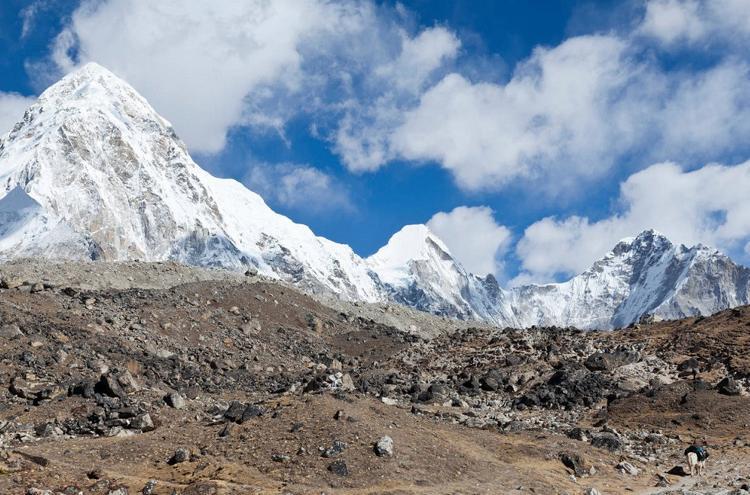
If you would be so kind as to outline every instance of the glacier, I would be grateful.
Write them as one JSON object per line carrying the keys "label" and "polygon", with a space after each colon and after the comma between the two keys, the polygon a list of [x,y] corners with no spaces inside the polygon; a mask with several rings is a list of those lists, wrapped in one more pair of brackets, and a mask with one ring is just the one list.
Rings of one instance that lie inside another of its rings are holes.
{"label": "glacier", "polygon": [[312,294],[333,295],[345,300],[374,303],[393,302],[447,317],[482,320],[502,327],[571,326],[588,329],[624,327],[649,314],[669,318],[710,313],[750,302],[750,272],[713,248],[676,246],[658,232],[648,231],[622,241],[588,270],[564,283],[502,288],[491,274],[483,278],[466,271],[436,235],[424,225],[407,225],[372,256],[363,259],[348,246],[317,236],[307,227],[273,211],[260,196],[234,180],[214,177],[196,164],[173,129],[132,86],[103,67],[92,62],[71,73],[43,92],[9,133],[0,138],[0,260],[33,256],[60,259],[119,261],[130,260],[154,261],[175,260],[186,264],[255,271],[269,278],[286,281]]}

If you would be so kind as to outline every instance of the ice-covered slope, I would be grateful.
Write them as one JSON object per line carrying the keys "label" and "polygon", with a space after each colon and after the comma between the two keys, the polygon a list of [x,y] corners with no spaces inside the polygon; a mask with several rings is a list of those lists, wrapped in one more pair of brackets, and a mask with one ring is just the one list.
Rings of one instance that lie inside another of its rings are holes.
{"label": "ice-covered slope", "polygon": [[272,211],[259,196],[235,181],[214,178],[195,164],[169,124],[129,85],[99,65],[89,64],[47,89],[0,144],[0,189],[6,192],[19,187],[40,204],[45,211],[91,237],[101,250],[101,258],[108,260],[138,259],[149,260],[177,259],[188,263],[223,266],[232,268],[253,267],[265,274],[293,282],[308,290],[332,292],[345,298],[370,301],[379,300],[381,292],[377,278],[350,248],[315,236],[310,229]]}

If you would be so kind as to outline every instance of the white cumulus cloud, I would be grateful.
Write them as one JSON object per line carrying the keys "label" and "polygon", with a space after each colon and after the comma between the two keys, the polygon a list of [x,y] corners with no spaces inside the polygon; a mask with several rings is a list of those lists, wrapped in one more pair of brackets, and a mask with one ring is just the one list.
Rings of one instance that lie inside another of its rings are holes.
{"label": "white cumulus cloud", "polygon": [[86,61],[96,61],[125,78],[147,97],[157,109],[171,120],[180,134],[193,149],[210,153],[223,149],[227,129],[242,122],[251,93],[269,84],[289,88],[305,82],[300,77],[301,47],[307,43],[322,43],[326,36],[357,30],[360,19],[355,7],[318,0],[253,0],[233,2],[165,0],[157,2],[138,0],[86,0],[74,13],[68,27],[59,36],[53,52],[53,59],[61,70],[66,71]]}
{"label": "white cumulus cloud", "polygon": [[[406,97],[419,89],[433,70],[455,54],[460,43],[450,31],[438,26],[413,33],[404,26],[403,9],[388,9],[366,0],[293,0],[228,2],[167,0],[156,2],[140,0],[84,0],[54,43],[49,59],[59,72],[67,72],[88,61],[98,62],[127,80],[152,103],[157,110],[171,120],[179,134],[194,151],[219,152],[225,145],[227,133],[233,126],[251,125],[283,129],[287,120],[303,113],[320,121],[327,135],[353,169],[368,170],[368,155],[377,153],[377,137],[365,139],[358,131],[366,121],[382,128]],[[32,70],[44,73],[42,64],[30,64]],[[388,158],[377,156],[376,164]]]}
{"label": "white cumulus cloud", "polygon": [[[518,177],[530,178],[558,171],[577,176],[598,174],[618,151],[627,145],[633,131],[627,118],[622,118],[625,108],[608,98],[612,92],[626,92],[635,72],[626,59],[624,43],[614,37],[576,37],[553,49],[537,49],[531,59],[518,67],[514,76],[507,84],[473,83],[459,74],[451,74],[425,93],[417,107],[406,114],[405,123],[395,130],[392,139],[394,149],[404,158],[417,161],[434,160],[452,172],[460,185],[468,189],[494,188]],[[601,124],[609,119],[610,125]]]}
{"label": "white cumulus cloud", "polygon": [[639,29],[640,34],[652,37],[668,46],[677,47],[681,44],[694,45],[710,45],[718,42],[733,45],[740,43],[747,43],[750,38],[750,3],[746,0],[649,0],[646,4],[645,14]]}
{"label": "white cumulus cloud", "polygon": [[509,246],[512,236],[510,231],[507,227],[497,224],[494,218],[492,209],[485,206],[474,207],[460,206],[449,212],[439,212],[432,217],[427,224],[430,230],[436,234],[446,245],[454,257],[470,272],[480,276],[491,274],[502,277],[502,265],[501,260]]}
{"label": "white cumulus cloud", "polygon": [[689,161],[709,160],[737,150],[750,150],[746,138],[750,133],[750,70],[744,58],[730,57],[698,71],[667,71],[648,57],[628,39],[612,35],[572,37],[554,48],[540,48],[526,61],[518,66],[508,83],[473,82],[456,73],[449,75],[422,95],[419,105],[406,112],[404,121],[390,136],[391,151],[398,157],[419,162],[437,162],[452,173],[460,186],[468,190],[497,189],[519,179],[555,192],[579,187],[586,181],[603,177],[628,159],[633,167],[651,160],[677,159]]}

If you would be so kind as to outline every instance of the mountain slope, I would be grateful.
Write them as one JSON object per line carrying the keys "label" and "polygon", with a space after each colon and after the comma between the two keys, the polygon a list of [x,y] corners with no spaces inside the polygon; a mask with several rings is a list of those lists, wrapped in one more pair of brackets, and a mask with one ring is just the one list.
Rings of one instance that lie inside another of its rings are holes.
{"label": "mountain slope", "polygon": [[287,280],[313,292],[331,292],[348,299],[374,301],[380,298],[379,282],[366,265],[350,248],[315,236],[310,229],[273,212],[260,197],[235,181],[214,178],[195,164],[169,124],[128,84],[97,64],[89,64],[47,89],[0,144],[0,183],[7,192],[19,186],[52,215],[61,218],[77,231],[87,233],[101,248],[101,257],[105,260],[141,259],[146,260],[174,259],[190,263],[235,268],[252,267],[266,275]]}
{"label": "mountain slope", "polygon": [[663,235],[651,230],[618,243],[612,251],[599,260],[588,270],[564,283],[519,287],[510,291],[517,326],[546,325],[576,326],[582,328],[608,328],[621,327],[637,321],[644,315],[649,314],[671,319],[700,314],[710,314],[725,308],[750,303],[749,287],[750,269],[737,265],[716,250],[702,246],[691,247],[675,246]]}
{"label": "mountain slope", "polygon": [[408,225],[392,236],[388,243],[372,256],[367,261],[385,285],[391,299],[405,305],[436,314],[465,319],[470,318],[490,319],[495,307],[500,303],[501,291],[495,279],[490,275],[484,280],[469,273],[453,258],[445,244],[424,225]]}
{"label": "mountain slope", "polygon": [[628,325],[648,313],[670,318],[709,313],[749,302],[750,271],[706,246],[678,247],[652,230],[623,241],[588,270],[564,283],[503,289],[491,275],[483,279],[468,272],[452,256],[445,244],[424,225],[406,226],[372,257],[363,260],[348,247],[317,236],[308,228],[270,210],[261,197],[234,180],[215,178],[195,164],[172,128],[132,87],[99,65],[90,64],[70,74],[44,92],[0,144],[0,259],[34,256],[69,259],[140,260],[157,261],[170,259],[193,265],[226,267],[235,270],[254,269],[269,277],[285,280],[309,292],[329,294],[351,301],[396,302],[436,314],[465,319],[480,319],[502,326],[522,327],[546,325],[610,328]]}

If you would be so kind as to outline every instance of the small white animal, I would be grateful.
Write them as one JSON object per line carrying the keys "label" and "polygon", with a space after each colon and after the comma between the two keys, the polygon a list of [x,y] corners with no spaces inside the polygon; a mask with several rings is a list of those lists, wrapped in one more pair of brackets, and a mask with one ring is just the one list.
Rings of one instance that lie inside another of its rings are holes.
{"label": "small white animal", "polygon": [[702,477],[705,467],[705,460],[699,460],[698,455],[694,452],[688,452],[686,455],[690,473],[691,476],[695,476],[697,474]]}

